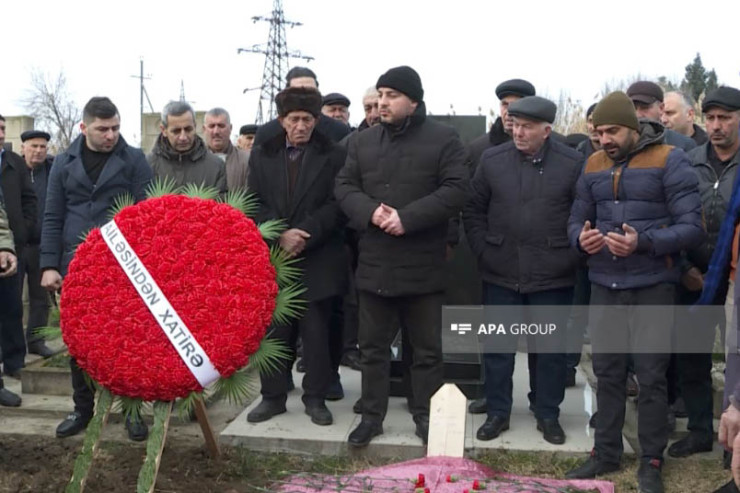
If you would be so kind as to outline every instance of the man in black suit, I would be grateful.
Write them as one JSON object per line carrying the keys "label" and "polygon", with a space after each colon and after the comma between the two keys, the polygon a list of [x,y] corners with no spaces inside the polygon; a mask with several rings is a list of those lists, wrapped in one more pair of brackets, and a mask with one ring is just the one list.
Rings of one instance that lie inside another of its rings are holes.
{"label": "man in black suit", "polygon": [[[319,92],[309,86],[284,89],[276,98],[282,132],[253,147],[249,162],[248,189],[256,195],[261,206],[256,218],[258,222],[274,219],[285,219],[287,227],[278,240],[280,247],[291,256],[302,259],[299,265],[303,272],[301,281],[306,289],[304,297],[308,303],[301,319],[288,325],[271,327],[271,336],[294,348],[297,336],[301,335],[306,372],[303,382],[305,412],[316,425],[330,425],[334,420],[325,403],[328,388],[338,364],[330,356],[330,345],[337,355],[342,342],[340,333],[331,330],[330,319],[337,300],[346,292],[347,276],[343,234],[345,221],[333,194],[335,176],[344,163],[346,152],[315,129],[321,111],[322,99]],[[285,412],[292,358],[288,358],[277,372],[261,376],[262,402],[248,414],[248,422],[261,422]]]}

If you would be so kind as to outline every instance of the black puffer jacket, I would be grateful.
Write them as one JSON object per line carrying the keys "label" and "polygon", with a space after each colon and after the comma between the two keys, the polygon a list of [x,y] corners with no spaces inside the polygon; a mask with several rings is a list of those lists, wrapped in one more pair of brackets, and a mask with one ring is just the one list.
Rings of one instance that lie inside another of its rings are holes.
{"label": "black puffer jacket", "polygon": [[[430,293],[444,290],[446,277],[444,269],[448,220],[458,214],[464,204],[469,183],[466,152],[455,130],[450,127],[426,118],[424,104],[420,103],[415,112],[398,131],[382,123],[358,133],[350,141],[346,165],[337,176],[335,193],[341,207],[349,219],[350,226],[360,232],[359,251],[359,262],[356,275],[358,289],[370,291],[382,296],[398,296]],[[403,236],[391,236],[370,223],[372,215],[381,202],[397,209],[406,232]]]}
{"label": "black puffer jacket", "polygon": [[523,293],[574,286],[578,255],[570,247],[567,234],[567,224],[581,167],[582,155],[563,144],[547,139],[541,159],[525,161],[523,154],[510,142],[488,150],[482,156],[471,185],[472,192],[463,212],[465,229],[472,250],[477,257],[482,278],[487,282]]}

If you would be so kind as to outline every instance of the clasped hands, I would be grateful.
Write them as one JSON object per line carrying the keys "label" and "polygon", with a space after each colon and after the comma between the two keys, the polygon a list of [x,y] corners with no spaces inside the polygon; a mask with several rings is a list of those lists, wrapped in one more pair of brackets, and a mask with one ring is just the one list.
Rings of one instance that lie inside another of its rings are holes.
{"label": "clasped hands", "polygon": [[373,213],[371,220],[372,224],[373,224],[388,234],[395,236],[400,236],[404,234],[405,230],[396,209],[385,204],[381,203]]}

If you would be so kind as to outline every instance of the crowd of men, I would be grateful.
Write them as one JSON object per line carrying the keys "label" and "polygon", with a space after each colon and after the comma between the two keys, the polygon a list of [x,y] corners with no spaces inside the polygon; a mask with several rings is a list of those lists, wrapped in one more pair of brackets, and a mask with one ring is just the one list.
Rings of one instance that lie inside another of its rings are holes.
{"label": "crowd of men", "polygon": [[[291,373],[300,339],[304,411],[314,425],[331,426],[334,417],[325,402],[344,398],[338,367],[343,364],[362,371],[362,394],[353,409],[363,417],[348,438],[349,446],[364,447],[383,431],[390,389],[391,346],[401,326],[409,381],[408,408],[421,441],[428,441],[430,398],[443,382],[441,308],[445,301],[445,266],[462,230],[477,261],[485,306],[505,306],[513,320],[535,320],[540,306],[591,306],[585,317],[575,309],[559,311],[552,321],[582,336],[587,331],[593,347],[593,368],[598,381],[594,448],[587,461],[566,474],[573,479],[591,478],[619,470],[628,383],[636,384],[640,443],[639,492],[663,492],[661,471],[674,414],[687,414],[689,435],[668,447],[668,454],[677,458],[712,449],[711,355],[717,325],[726,327],[728,346],[725,409],[718,434],[728,450],[740,445],[740,379],[734,287],[740,232],[740,196],[736,181],[739,160],[740,90],[723,86],[705,95],[700,111],[707,130],[697,124],[695,101],[682,92],[668,92],[648,80],[636,82],[625,92],[611,92],[587,110],[588,136],[563,136],[553,131],[557,107],[523,79],[504,80],[496,89],[501,112],[487,133],[465,146],[454,129],[427,117],[422,80],[414,69],[404,65],[384,72],[362,98],[365,117],[357,129],[349,127],[349,98],[336,92],[322,97],[315,73],[304,67],[293,68],[275,102],[280,117],[263,125],[243,125],[234,146],[229,112],[213,107],[200,122],[188,103],[173,100],[162,109],[160,135],[148,154],[127,144],[120,134],[120,115],[110,98],[94,97],[84,106],[80,137],[54,159],[46,154],[50,134],[36,130],[23,133],[21,155],[0,150],[0,339],[4,375],[17,379],[27,351],[46,357],[54,354],[33,331],[48,324],[49,293],[59,290],[82,233],[105,223],[112,204],[124,192],[142,201],[152,179],[165,179],[180,187],[192,184],[254,193],[258,200],[257,222],[281,218],[288,225],[276,242],[289,256],[301,258],[306,313],[289,325],[273,327],[270,335],[295,350],[277,372],[261,376],[261,402],[248,413],[248,422],[259,423],[286,412],[286,399],[294,386]],[[563,332],[544,352],[540,340],[529,339],[530,409],[545,441],[561,445],[567,438],[558,418],[566,387],[573,385],[580,353],[568,353]],[[486,398],[471,402],[469,411],[488,415],[476,438],[494,440],[510,427],[516,337],[507,338],[503,352],[482,350]],[[608,351],[615,340],[638,345],[687,321],[670,316],[649,320],[639,306],[697,305],[728,305],[723,320],[691,319],[690,324],[703,350],[687,354]],[[58,438],[84,431],[93,413],[94,395],[79,367],[71,360],[74,409],[56,430]],[[131,440],[145,440],[149,431],[141,416],[130,416],[125,423]],[[0,406],[21,406],[20,397],[1,386]],[[24,335],[22,285],[27,282],[30,311]],[[732,456],[735,480],[740,481],[740,453]],[[0,116],[0,145],[5,139],[5,120]],[[737,491],[733,480],[718,491]]]}

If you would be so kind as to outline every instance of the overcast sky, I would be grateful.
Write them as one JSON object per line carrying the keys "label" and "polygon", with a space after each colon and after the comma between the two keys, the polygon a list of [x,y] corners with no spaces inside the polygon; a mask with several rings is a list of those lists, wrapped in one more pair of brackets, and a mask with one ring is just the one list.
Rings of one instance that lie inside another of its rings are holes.
{"label": "overcast sky", "polygon": [[[686,66],[699,51],[706,68],[715,68],[720,82],[740,88],[740,39],[736,27],[740,14],[740,0],[694,2],[681,9],[678,2],[645,0],[595,1],[534,0],[517,2],[458,0],[444,2],[388,0],[365,2],[330,0],[283,0],[286,19],[304,23],[287,31],[288,48],[315,57],[313,62],[291,61],[291,65],[306,65],[317,73],[322,93],[341,92],[351,99],[351,121],[356,124],[362,119],[361,95],[388,68],[403,64],[413,66],[421,76],[429,112],[446,115],[453,104],[456,114],[486,114],[498,104],[493,90],[500,81],[516,77],[530,79],[539,93],[557,99],[562,89],[588,106],[607,82],[634,77],[637,72],[650,79],[665,75],[679,82]],[[255,121],[259,90],[243,94],[241,90],[260,86],[264,55],[237,53],[237,49],[267,42],[269,24],[252,22],[251,16],[271,14],[273,0],[175,2],[130,0],[123,2],[37,0],[31,3],[5,0],[0,8],[3,25],[2,86],[0,93],[0,114],[23,115],[22,99],[29,84],[31,68],[36,67],[53,74],[63,69],[75,99],[82,105],[93,95],[109,95],[121,111],[123,135],[133,144],[139,141],[139,80],[139,59],[144,58],[147,89],[156,112],[170,99],[178,99],[182,79],[186,97],[199,111],[221,105],[231,112],[234,127]]]}

